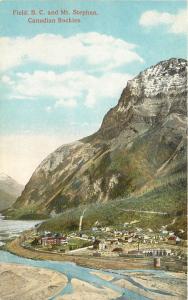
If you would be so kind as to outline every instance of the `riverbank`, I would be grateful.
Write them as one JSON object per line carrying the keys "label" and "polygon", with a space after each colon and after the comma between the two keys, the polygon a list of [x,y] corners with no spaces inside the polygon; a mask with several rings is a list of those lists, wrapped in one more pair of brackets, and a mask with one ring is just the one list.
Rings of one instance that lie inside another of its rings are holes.
{"label": "riverbank", "polygon": [[[149,299],[156,300],[162,299],[167,300],[178,299],[186,300],[186,275],[182,273],[176,273],[152,270],[121,270],[115,271],[110,270],[106,271],[92,270],[87,268],[83,268],[71,263],[66,262],[62,263],[49,261],[28,259],[16,256],[4,251],[0,251],[0,295],[2,300],[36,300],[56,299],[69,300],[97,300],[126,299],[145,300]],[[53,285],[52,279],[60,273],[68,278],[58,284],[57,280]],[[49,297],[49,289],[55,296]],[[1,273],[1,266],[5,266],[5,268]],[[50,279],[45,276],[50,274]],[[56,272],[52,274],[52,270]]]}
{"label": "riverbank", "polygon": [[6,250],[13,254],[23,257],[38,260],[64,261],[76,263],[78,265],[85,267],[97,269],[110,269],[119,270],[134,269],[153,269],[153,260],[148,258],[147,259],[141,258],[130,258],[132,259],[119,257],[115,258],[91,257],[86,256],[59,254],[61,253],[48,253],[31,249],[27,249],[21,246],[20,242],[20,238],[16,238],[14,241],[8,242],[6,246]]}
{"label": "riverbank", "polygon": [[8,300],[12,299],[17,300],[28,300],[35,299],[40,300],[47,299],[56,295],[66,286],[67,282],[67,277],[62,274],[55,271],[27,266],[15,264],[0,263],[0,295],[1,293],[0,299],[4,299]]}

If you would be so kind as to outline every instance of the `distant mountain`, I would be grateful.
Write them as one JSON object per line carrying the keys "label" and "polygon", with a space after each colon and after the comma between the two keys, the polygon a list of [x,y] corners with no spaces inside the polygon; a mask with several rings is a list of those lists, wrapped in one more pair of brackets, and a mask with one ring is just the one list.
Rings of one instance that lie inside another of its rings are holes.
{"label": "distant mountain", "polygon": [[133,199],[126,208],[132,207],[137,202],[136,208],[159,210],[182,214],[186,209],[186,106],[187,84],[187,61],[183,59],[171,58],[147,69],[128,82],[119,100],[118,104],[107,113],[98,132],[72,144],[64,145],[48,156],[36,169],[21,195],[16,202],[12,212],[16,213],[20,208],[46,214],[65,212],[69,209],[85,205],[106,203],[122,198],[125,204],[128,199]]}
{"label": "distant mountain", "polygon": [[14,203],[18,196],[20,196],[24,188],[22,185],[17,183],[14,179],[7,175],[3,173],[0,173],[0,211],[5,209],[9,207]]}

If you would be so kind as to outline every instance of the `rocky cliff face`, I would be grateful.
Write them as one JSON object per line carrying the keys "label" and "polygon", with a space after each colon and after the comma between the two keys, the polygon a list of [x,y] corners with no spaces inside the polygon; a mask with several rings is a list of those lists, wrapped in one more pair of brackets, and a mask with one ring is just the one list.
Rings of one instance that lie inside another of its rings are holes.
{"label": "rocky cliff face", "polygon": [[151,127],[162,123],[171,113],[186,115],[186,75],[187,61],[180,59],[169,59],[171,60],[161,62],[156,65],[151,67],[140,74],[128,83],[122,94],[117,106],[109,111],[105,117],[102,126],[100,130],[105,138],[111,138],[116,136],[123,130],[129,129],[133,131],[144,131]]}
{"label": "rocky cliff face", "polygon": [[142,72],[132,80],[129,81],[120,98],[118,104],[107,113],[98,132],[91,136],[71,144],[64,145],[51,154],[38,166],[15,205],[14,209],[32,206],[39,212],[51,213],[52,211],[57,213],[80,204],[98,201],[106,201],[119,197],[142,193],[147,189],[160,185],[165,181],[173,182],[186,176],[186,161],[185,157],[186,149],[186,115],[187,61],[182,59],[171,59],[159,63]]}

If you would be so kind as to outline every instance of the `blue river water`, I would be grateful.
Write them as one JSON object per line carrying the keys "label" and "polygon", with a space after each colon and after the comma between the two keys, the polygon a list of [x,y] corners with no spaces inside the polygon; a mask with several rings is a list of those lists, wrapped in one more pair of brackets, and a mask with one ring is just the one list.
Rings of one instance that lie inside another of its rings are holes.
{"label": "blue river water", "polygon": [[13,238],[19,236],[20,233],[24,231],[34,227],[37,224],[41,223],[41,221],[30,221],[12,220],[6,220],[0,213],[0,246],[4,244],[8,239]]}
{"label": "blue river water", "polygon": [[[117,299],[122,300],[124,299],[129,300],[145,300],[150,299],[128,289],[122,288],[116,284],[116,280],[123,279],[129,283],[136,287],[140,290],[158,294],[162,300],[163,295],[172,295],[171,293],[145,287],[134,280],[131,274],[140,273],[145,274],[148,276],[164,278],[164,280],[171,280],[170,273],[164,271],[150,270],[104,270],[100,270],[101,273],[113,275],[113,279],[110,281],[105,280],[100,277],[96,275],[92,274],[92,272],[97,270],[82,267],[70,262],[60,262],[52,261],[36,260],[28,259],[14,255],[6,251],[0,250],[0,263],[13,263],[25,265],[34,267],[39,268],[44,268],[60,272],[66,276],[68,280],[67,284],[62,290],[59,294],[49,299],[52,300],[56,299],[57,296],[61,295],[69,294],[73,292],[73,288],[71,284],[71,281],[73,278],[81,280],[101,289],[105,287],[109,288],[117,292],[123,296]],[[34,223],[20,223],[20,221],[14,221],[4,220],[0,219],[0,231],[3,238],[6,234],[10,235],[12,234],[11,230],[17,235],[27,228],[30,228],[36,224]]]}
{"label": "blue river water", "polygon": [[[84,281],[91,284],[96,287],[101,288],[106,287],[118,292],[121,293],[122,297],[118,299],[137,300],[143,300],[150,299],[127,289],[123,289],[114,283],[119,279],[123,279],[131,283],[137,287],[142,290],[153,292],[159,294],[159,296],[166,295],[173,295],[170,293],[153,289],[148,289],[134,281],[131,276],[131,273],[135,273],[144,272],[145,274],[162,278],[163,277],[166,279],[168,276],[170,280],[170,274],[164,271],[146,270],[120,270],[112,271],[114,270],[102,271],[101,269],[101,273],[109,274],[113,275],[113,280],[109,281],[100,278],[99,276],[92,274],[92,272],[97,270],[81,267],[76,265],[76,264],[68,262],[61,262],[51,261],[35,260],[23,258],[12,254],[6,251],[0,251],[0,262],[7,263],[13,263],[25,265],[34,267],[45,268],[57,271],[67,276],[68,280],[68,284],[58,295],[62,295],[72,293],[71,279],[74,278]],[[48,299],[52,299],[51,300],[55,299],[57,295],[56,296]]]}

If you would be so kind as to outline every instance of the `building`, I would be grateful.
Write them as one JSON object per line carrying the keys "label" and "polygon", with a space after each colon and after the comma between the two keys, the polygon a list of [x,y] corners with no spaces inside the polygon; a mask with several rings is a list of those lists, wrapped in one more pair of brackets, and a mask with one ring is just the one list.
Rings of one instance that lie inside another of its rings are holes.
{"label": "building", "polygon": [[98,227],[94,227],[96,226],[92,227],[92,231],[94,232],[98,231]]}
{"label": "building", "polygon": [[178,237],[174,235],[169,237],[167,242],[169,243],[167,244],[175,245],[180,243],[181,241],[182,240]]}
{"label": "building", "polygon": [[131,237],[129,238],[128,238],[127,242],[130,243],[134,242],[133,241],[133,238]]}
{"label": "building", "polygon": [[156,256],[160,257],[165,256],[170,256],[171,254],[171,250],[167,249],[145,249],[142,251],[145,256]]}
{"label": "building", "polygon": [[43,238],[39,239],[39,243],[44,246],[51,245],[60,245],[67,244],[67,239],[64,237],[52,237],[46,236],[48,237],[41,237]]}
{"label": "building", "polygon": [[99,248],[97,248],[101,251],[102,251],[108,248],[107,247],[107,246],[105,242],[103,241],[102,240],[99,244]]}
{"label": "building", "polygon": [[111,227],[106,227],[105,230],[106,232],[110,232],[111,231]]}

